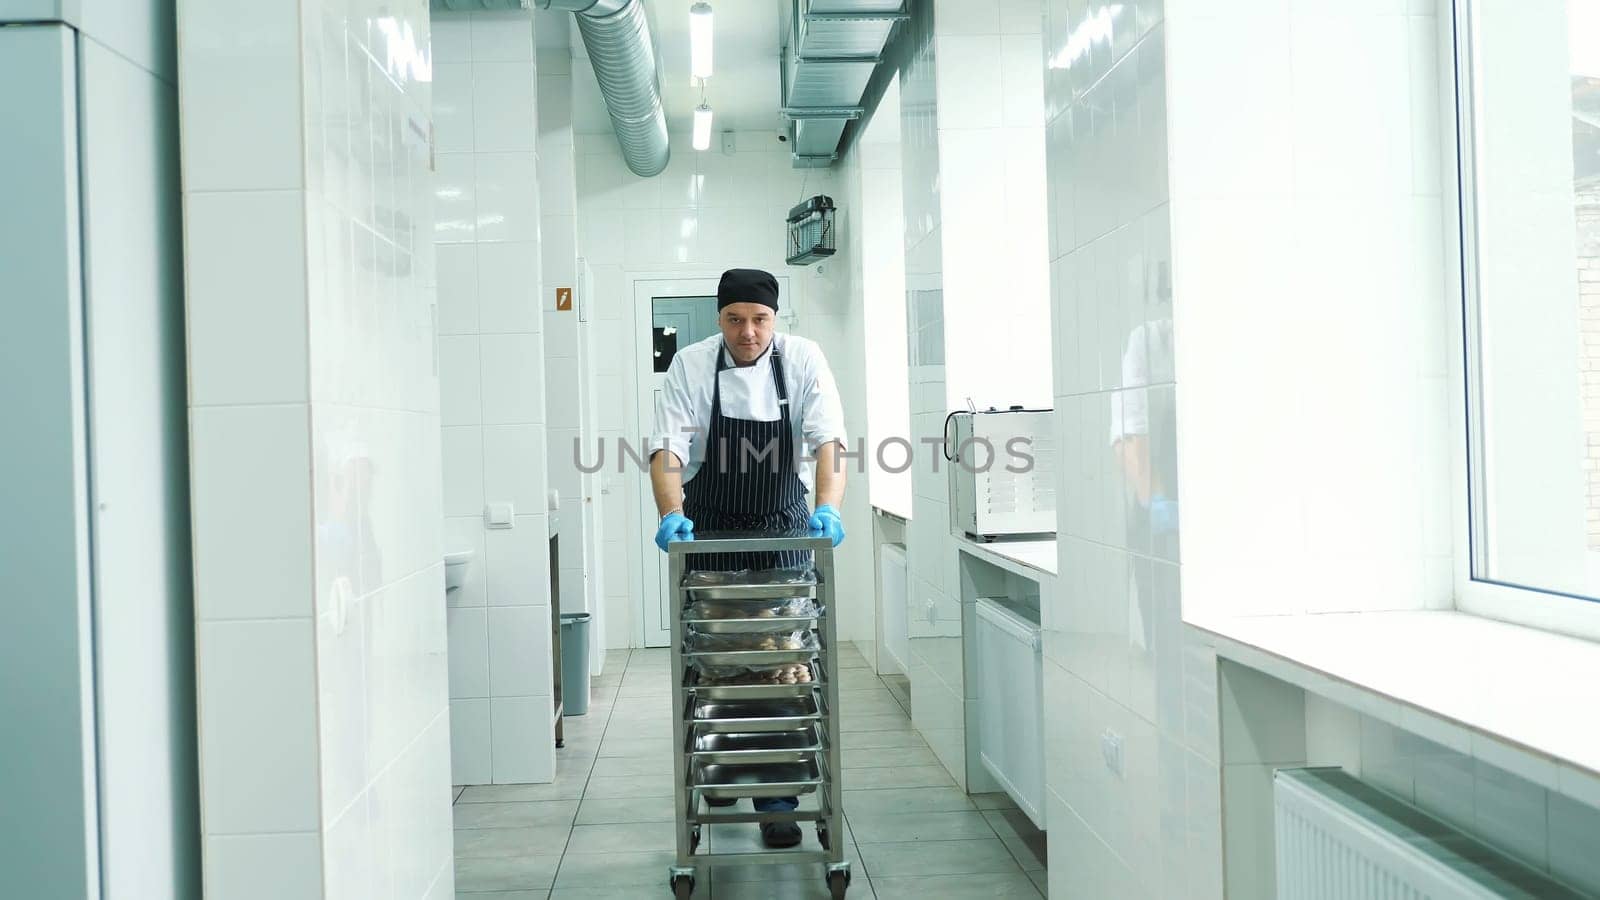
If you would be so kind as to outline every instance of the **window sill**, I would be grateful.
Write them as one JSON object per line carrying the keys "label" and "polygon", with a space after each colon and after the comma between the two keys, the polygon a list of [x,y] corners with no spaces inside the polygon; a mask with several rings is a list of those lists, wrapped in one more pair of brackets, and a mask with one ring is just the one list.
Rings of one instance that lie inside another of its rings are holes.
{"label": "window sill", "polygon": [[1281,679],[1591,805],[1600,806],[1600,644],[1454,611],[1396,611],[1185,620],[1196,636],[1216,650],[1218,656]]}

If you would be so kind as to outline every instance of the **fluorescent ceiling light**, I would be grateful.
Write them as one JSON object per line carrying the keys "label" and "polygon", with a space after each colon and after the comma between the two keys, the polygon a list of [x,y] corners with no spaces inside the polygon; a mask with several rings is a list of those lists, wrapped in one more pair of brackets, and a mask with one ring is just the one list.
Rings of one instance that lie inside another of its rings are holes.
{"label": "fluorescent ceiling light", "polygon": [[691,72],[693,78],[704,79],[711,77],[713,70],[713,29],[712,6],[703,1],[692,4],[690,11]]}
{"label": "fluorescent ceiling light", "polygon": [[712,109],[706,104],[702,103],[694,111],[692,142],[694,150],[703,151],[709,149],[712,123]]}

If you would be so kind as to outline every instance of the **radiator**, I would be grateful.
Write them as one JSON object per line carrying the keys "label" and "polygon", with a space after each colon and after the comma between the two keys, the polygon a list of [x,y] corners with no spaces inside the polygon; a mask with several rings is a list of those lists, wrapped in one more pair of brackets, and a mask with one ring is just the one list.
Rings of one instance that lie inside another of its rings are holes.
{"label": "radiator", "polygon": [[975,604],[975,634],[976,680],[979,698],[977,747],[982,764],[1037,827],[1046,828],[1042,696],[1042,648],[1039,626],[1012,609],[1006,601],[980,597]]}
{"label": "radiator", "polygon": [[885,543],[880,548],[880,568],[879,579],[883,613],[883,646],[891,666],[902,675],[910,675],[908,603],[909,599],[906,553],[900,546]]}
{"label": "radiator", "polygon": [[1588,895],[1574,891],[1401,800],[1365,784],[1336,768],[1278,769],[1274,781],[1277,900],[1477,900],[1481,898],[1527,898],[1531,900],[1581,900]]}

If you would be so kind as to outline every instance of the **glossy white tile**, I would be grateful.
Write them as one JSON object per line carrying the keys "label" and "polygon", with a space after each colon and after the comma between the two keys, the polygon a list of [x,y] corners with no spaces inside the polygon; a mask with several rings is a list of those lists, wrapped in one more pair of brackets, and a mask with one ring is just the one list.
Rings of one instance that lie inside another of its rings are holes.
{"label": "glossy white tile", "polygon": [[540,331],[542,326],[539,305],[540,271],[540,243],[519,241],[500,243],[484,243],[477,245],[480,324],[481,333],[530,333]]}
{"label": "glossy white tile", "polygon": [[480,340],[476,335],[441,336],[438,340],[441,423],[446,426],[475,425],[483,420],[482,383],[483,385]]}
{"label": "glossy white tile", "polygon": [[935,34],[942,35],[950,34],[961,35],[977,34],[982,35],[991,35],[1000,33],[1002,10],[1015,14],[1017,4],[979,3],[967,3],[960,0],[936,0],[932,17]]}
{"label": "glossy white tile", "polygon": [[205,622],[198,629],[199,713],[205,723],[200,748],[208,770],[201,788],[201,802],[208,835],[314,830],[319,826],[313,625],[310,618],[271,621]]}
{"label": "glossy white tile", "polygon": [[441,152],[436,157],[433,178],[433,207],[434,239],[438,244],[476,240],[478,222],[476,166],[473,154]]}
{"label": "glossy white tile", "polygon": [[[265,10],[223,1],[184,11],[180,27],[183,63],[178,72],[183,99],[185,136],[195,150],[184,155],[185,189],[191,196],[202,191],[271,190],[297,189],[304,185],[302,166],[304,132],[299,79],[263,77],[263,72],[298,73],[301,61],[298,9],[287,7]],[[248,17],[249,27],[240,27],[240,16]]]}
{"label": "glossy white tile", "polygon": [[240,192],[190,195],[185,211],[190,395],[192,405],[303,402],[308,399],[308,371],[304,194],[293,192]]}
{"label": "glossy white tile", "polygon": [[535,424],[544,422],[542,338],[538,333],[530,334],[487,334],[481,337],[481,367],[483,390],[483,424]]}
{"label": "glossy white tile", "polygon": [[449,645],[449,689],[451,700],[489,697],[490,679],[490,644],[489,619],[486,607],[465,607],[448,609],[447,621]]}
{"label": "glossy white tile", "polygon": [[484,513],[483,444],[482,428],[476,426],[447,427],[442,430],[441,453],[443,472],[443,513],[448,516],[478,517],[480,522]]}
{"label": "glossy white tile", "polygon": [[1488,841],[1537,868],[1547,868],[1549,842],[1548,793],[1544,788],[1478,760],[1474,774],[1474,820],[1476,828]]}
{"label": "glossy white tile", "polygon": [[454,152],[471,151],[475,143],[473,66],[464,62],[438,62],[434,65],[433,100],[433,118],[435,133],[435,144],[437,152]]}
{"label": "glossy white tile", "polygon": [[489,607],[489,632],[490,694],[495,697],[520,696],[550,696],[552,690],[549,660],[551,651],[550,606]]}
{"label": "glossy white tile", "polygon": [[461,785],[488,784],[492,782],[490,702],[486,699],[450,700],[450,755],[452,783]]}
{"label": "glossy white tile", "polygon": [[473,148],[478,153],[505,151],[533,151],[536,143],[536,92],[534,70],[531,62],[478,62],[472,64]]}
{"label": "glossy white tile", "polygon": [[551,697],[496,697],[490,701],[493,763],[493,781],[497,784],[548,782],[554,777],[555,757]]}
{"label": "glossy white tile", "polygon": [[535,14],[526,10],[482,10],[471,14],[471,53],[473,61],[516,62],[532,63],[535,57]]}
{"label": "glossy white tile", "polygon": [[549,604],[549,555],[546,516],[542,515],[520,515],[515,516],[516,526],[510,529],[494,529],[486,532],[489,604],[495,606]]}
{"label": "glossy white tile", "polygon": [[438,323],[440,335],[465,335],[478,333],[479,328],[478,263],[476,245],[467,243],[455,244],[441,244],[436,247]]}
{"label": "glossy white tile", "polygon": [[194,438],[191,484],[194,523],[196,615],[203,620],[297,617],[312,615],[313,559],[302,532],[311,518],[311,470],[303,454],[309,439],[309,412],[304,405],[196,409],[192,415]]}
{"label": "glossy white tile", "polygon": [[543,510],[545,504],[547,480],[546,471],[547,449],[545,428],[541,425],[494,425],[483,427],[484,488],[486,503],[511,502],[517,510],[530,513]]}
{"label": "glossy white tile", "polygon": [[476,197],[476,239],[481,242],[496,241],[537,241],[539,234],[539,207],[536,166],[533,152],[473,153]]}
{"label": "glossy white tile", "polygon": [[245,900],[310,900],[323,897],[323,861],[318,833],[313,831],[271,834],[211,835],[205,839],[205,851],[208,862],[205,873],[205,890],[208,895],[235,897]]}
{"label": "glossy white tile", "polygon": [[[939,38],[937,47],[939,72],[937,101],[941,119],[941,127],[994,128],[1004,124],[1005,95],[1001,36],[991,34],[953,33]],[[948,164],[941,156],[941,169]]]}
{"label": "glossy white tile", "polygon": [[437,11],[430,16],[431,44],[435,68],[442,63],[468,61],[473,57],[471,14]]}

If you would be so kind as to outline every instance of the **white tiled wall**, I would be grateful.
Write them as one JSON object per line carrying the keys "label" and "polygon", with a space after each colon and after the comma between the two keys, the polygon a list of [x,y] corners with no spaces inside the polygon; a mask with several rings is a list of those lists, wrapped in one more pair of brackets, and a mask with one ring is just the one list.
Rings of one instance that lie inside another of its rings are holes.
{"label": "white tiled wall", "polygon": [[440,522],[438,388],[434,363],[431,218],[429,26],[426,5],[415,1],[373,18],[358,4],[328,0],[275,9],[230,2],[184,6],[179,12],[194,525],[206,890],[220,896],[327,897],[369,893],[420,898],[450,891],[449,754]]}
{"label": "white tiled wall", "polygon": [[[563,612],[591,612],[591,668],[597,672],[604,658],[604,647],[603,571],[598,571],[591,556],[597,508],[603,504],[595,474],[581,472],[576,462],[575,446],[592,448],[583,458],[592,459],[592,449],[598,442],[590,402],[594,387],[589,344],[592,327],[582,307],[588,300],[579,278],[577,244],[576,158],[572,122],[571,52],[564,48],[538,50],[539,179],[541,196],[541,251],[545,297],[542,301],[545,331],[549,477],[551,488],[560,493],[561,532],[560,603]],[[574,292],[573,304],[566,312],[554,309],[554,292],[562,286]]]}
{"label": "white tiled wall", "polygon": [[[546,408],[545,310],[554,306],[542,285],[543,248],[534,16],[526,12],[439,13],[434,20],[439,162],[433,235],[439,257],[440,369],[445,543],[475,549],[467,586],[449,597],[452,780],[457,784],[548,782],[555,772],[550,631],[548,456]],[[486,505],[511,503],[513,528],[488,529]]]}
{"label": "white tiled wall", "polygon": [[[782,298],[785,319],[778,327],[819,341],[833,367],[847,411],[864,409],[864,388],[860,373],[861,337],[853,329],[847,249],[821,267],[789,268],[784,261],[784,220],[789,208],[804,198],[823,193],[840,199],[844,186],[835,171],[792,168],[787,150],[770,132],[736,132],[734,153],[723,153],[719,134],[708,151],[692,151],[688,134],[671,135],[672,158],[662,175],[640,180],[625,168],[613,134],[576,134],[578,250],[592,272],[590,340],[599,434],[609,449],[624,437],[638,447],[641,438],[635,408],[637,361],[633,359],[634,280],[641,276],[715,278],[728,267],[755,267],[788,276],[792,295]],[[597,567],[605,579],[606,646],[623,647],[635,644],[640,628],[638,574],[645,549],[634,491],[649,484],[646,476],[631,469],[620,475],[610,463],[599,477],[604,505],[597,527],[604,538]],[[844,517],[849,538],[836,554],[836,564],[858,583],[871,583],[871,541],[855,539],[871,534],[864,485],[859,480],[847,490]],[[854,640],[863,620],[841,620],[841,638]],[[575,57],[573,79],[592,77],[586,61]]]}
{"label": "white tiled wall", "polygon": [[912,475],[913,509],[908,531],[913,713],[915,724],[959,784],[968,785],[965,732],[967,692],[962,676],[960,591],[949,519],[947,473],[933,464],[939,451],[921,442],[941,439],[949,409],[1012,405],[1049,407],[1052,358],[1049,332],[1039,324],[1050,314],[1046,192],[1038,189],[1045,176],[1041,59],[1042,6],[1038,3],[981,4],[938,2],[915,8],[906,36],[910,56],[900,72],[902,169],[911,421],[920,454]]}
{"label": "white tiled wall", "polygon": [[1037,409],[1050,406],[1052,357],[1049,333],[1041,325],[1050,310],[1045,162],[1043,78],[1040,68],[1043,15],[1040,0],[976,5],[955,0],[936,0],[934,5],[936,95],[940,173],[942,267],[946,334],[946,401],[951,409],[964,407],[969,397],[980,408],[1018,404]]}
{"label": "white tiled wall", "polygon": [[903,517],[912,514],[912,472],[894,472],[889,468],[901,465],[900,451],[876,453],[882,441],[892,438],[910,439],[911,404],[906,335],[905,238],[904,207],[902,192],[899,80],[895,80],[885,92],[846,164],[857,167],[860,186],[855,206],[846,209],[846,233],[859,270],[855,306],[861,311],[864,333],[872,336],[871,351],[865,354],[868,422],[866,436],[872,449],[870,489],[873,505]]}
{"label": "white tiled wall", "polygon": [[[1184,640],[1179,608],[1178,530],[1152,510],[1151,496],[1178,497],[1172,289],[1167,194],[1166,28],[1160,4],[1046,3],[1042,62],[1045,92],[1055,404],[1060,450],[1058,578],[1053,596],[1043,597],[1051,897],[1223,897],[1222,788],[1214,653]],[[1121,771],[1113,770],[1102,751],[1107,742],[1121,745]]]}

